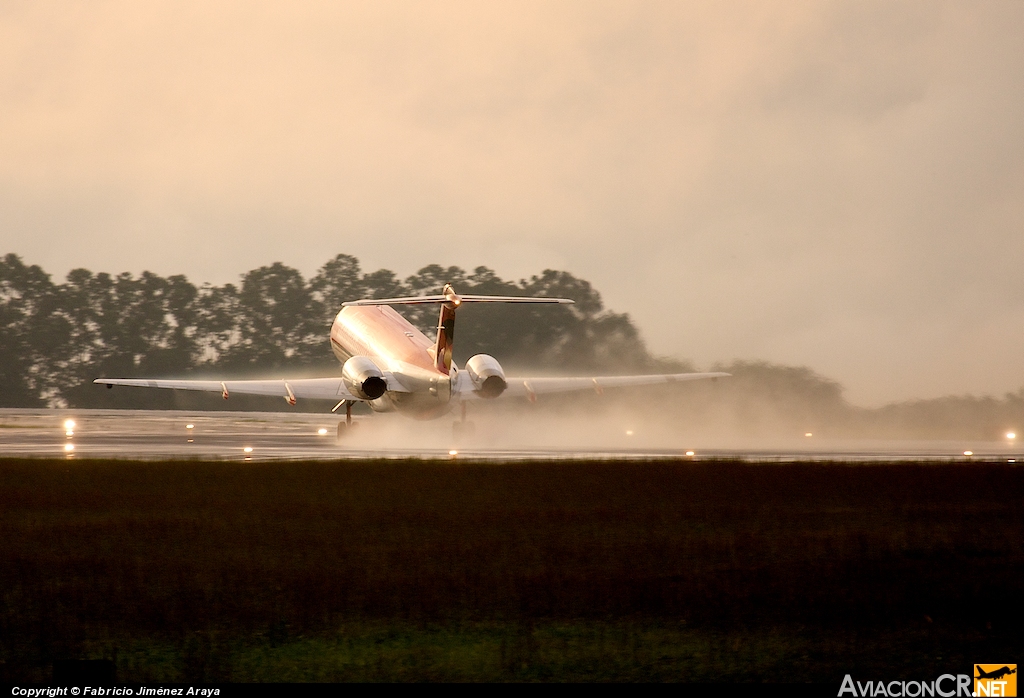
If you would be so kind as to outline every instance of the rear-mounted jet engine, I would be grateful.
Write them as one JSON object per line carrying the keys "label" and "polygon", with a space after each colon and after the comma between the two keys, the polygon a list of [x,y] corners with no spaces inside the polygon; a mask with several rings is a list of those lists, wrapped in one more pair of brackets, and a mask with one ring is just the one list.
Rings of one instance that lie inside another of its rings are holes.
{"label": "rear-mounted jet engine", "polygon": [[506,390],[507,384],[503,370],[498,361],[488,354],[478,354],[469,359],[466,365],[466,369],[474,386],[474,391],[484,398],[497,398]]}
{"label": "rear-mounted jet engine", "polygon": [[382,396],[387,391],[387,383],[381,371],[372,360],[364,356],[353,356],[346,361],[342,370],[342,377],[345,387],[355,396],[364,400],[374,400]]}

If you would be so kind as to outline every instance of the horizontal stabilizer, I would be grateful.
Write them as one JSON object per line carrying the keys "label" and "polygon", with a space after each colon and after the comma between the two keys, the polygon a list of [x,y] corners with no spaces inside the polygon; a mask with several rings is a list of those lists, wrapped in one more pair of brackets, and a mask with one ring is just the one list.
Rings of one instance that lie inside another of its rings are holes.
{"label": "horizontal stabilizer", "polygon": [[532,303],[555,304],[574,304],[574,300],[562,298],[474,295],[452,295],[436,295],[405,297],[381,299],[367,299],[345,302],[341,305],[347,306],[400,305],[413,305],[451,303],[455,305],[460,305],[466,303]]}

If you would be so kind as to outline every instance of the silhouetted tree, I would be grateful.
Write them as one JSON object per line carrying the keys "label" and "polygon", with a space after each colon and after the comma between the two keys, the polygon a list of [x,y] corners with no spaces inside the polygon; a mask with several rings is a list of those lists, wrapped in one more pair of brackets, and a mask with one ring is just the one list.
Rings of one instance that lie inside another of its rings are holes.
{"label": "silhouetted tree", "polygon": [[218,366],[231,349],[240,339],[238,320],[240,314],[238,290],[232,283],[220,287],[204,284],[199,290],[194,303],[197,332],[197,350],[196,365],[200,367]]}
{"label": "silhouetted tree", "polygon": [[330,326],[330,320],[325,321],[320,304],[315,303],[309,287],[299,271],[279,263],[262,267],[244,274],[237,300],[238,341],[227,348],[221,358],[221,363],[226,367],[276,371],[293,366],[305,365],[320,358],[317,352],[325,347],[327,330]]}
{"label": "silhouetted tree", "polygon": [[319,304],[319,313],[332,319],[340,309],[343,302],[366,298],[367,286],[362,275],[359,261],[350,255],[340,254],[326,263],[310,281],[309,286],[315,303]]}
{"label": "silhouetted tree", "polygon": [[[327,338],[330,325],[343,302],[364,297],[387,297],[439,293],[446,282],[465,294],[566,296],[577,301],[573,306],[468,305],[461,310],[456,342],[457,360],[464,361],[475,353],[490,353],[513,369],[608,372],[679,368],[651,358],[629,316],[605,311],[600,296],[589,283],[566,272],[550,270],[518,282],[501,279],[485,266],[468,273],[456,266],[427,265],[402,281],[386,268],[365,274],[356,258],[341,253],[326,263],[308,283],[298,270],[277,263],[244,273],[240,286],[206,284],[198,289],[181,276],[161,277],[152,273],[109,275],[76,268],[58,287],[37,267],[26,268],[16,256],[5,257],[4,343],[11,386],[6,392],[8,404],[37,404],[46,399],[77,405],[111,405],[111,395],[103,396],[90,382],[97,376],[270,375],[299,371],[332,374],[338,371]],[[405,306],[398,309],[432,337],[438,309],[431,306]],[[140,397],[147,407],[164,406],[168,397]]]}
{"label": "silhouetted tree", "polygon": [[394,273],[389,270],[382,269],[375,272],[366,274],[363,278],[363,282],[365,290],[365,297],[372,298],[387,298],[401,296],[406,294],[407,290],[398,279]]}
{"label": "silhouetted tree", "polygon": [[[69,318],[71,327],[69,340],[75,351],[64,370],[66,383],[59,393],[72,406],[96,405],[97,391],[90,381],[98,376],[184,375],[194,365],[197,356],[195,299],[198,291],[182,275],[165,279],[147,271],[135,279],[129,272],[113,277],[105,273],[95,274],[82,268],[69,273],[67,283],[59,288],[61,313]],[[153,407],[160,406],[162,398],[144,398]]]}
{"label": "silhouetted tree", "polygon": [[9,254],[0,259],[0,407],[27,407],[44,406],[46,397],[56,388],[60,359],[67,359],[69,328],[65,318],[57,314],[57,290],[47,274],[37,265],[26,266],[17,255]]}

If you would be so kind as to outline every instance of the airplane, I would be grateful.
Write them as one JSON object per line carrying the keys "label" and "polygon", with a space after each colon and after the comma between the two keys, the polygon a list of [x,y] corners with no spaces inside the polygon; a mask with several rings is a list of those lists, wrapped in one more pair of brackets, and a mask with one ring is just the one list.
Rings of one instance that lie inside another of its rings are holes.
{"label": "airplane", "polygon": [[978,673],[977,679],[991,679],[996,680],[1008,675],[1016,673],[1016,669],[1011,670],[1007,665],[990,672],[986,672],[976,665]]}
{"label": "airplane", "polygon": [[[227,400],[231,393],[280,396],[293,406],[300,399],[321,399],[337,401],[332,413],[345,406],[347,418],[337,426],[339,441],[352,427],[352,405],[363,402],[375,412],[397,412],[419,419],[437,419],[459,407],[463,418],[452,427],[457,435],[472,425],[465,420],[467,402],[519,395],[535,403],[538,395],[589,390],[602,394],[604,389],[727,377],[728,373],[717,372],[616,376],[568,377],[507,377],[499,362],[487,353],[471,357],[461,370],[452,359],[456,310],[465,304],[488,303],[574,304],[570,298],[460,295],[447,283],[439,295],[345,301],[334,321],[330,332],[331,349],[342,366],[340,377],[266,380],[188,380],[97,378],[94,383],[113,386],[128,386],[218,392]],[[436,337],[433,342],[391,306],[439,304],[440,308]]]}

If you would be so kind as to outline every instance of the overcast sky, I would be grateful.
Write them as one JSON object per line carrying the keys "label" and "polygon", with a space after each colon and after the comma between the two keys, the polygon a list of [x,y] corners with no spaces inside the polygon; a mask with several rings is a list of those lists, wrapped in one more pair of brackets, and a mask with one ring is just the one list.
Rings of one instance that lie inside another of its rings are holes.
{"label": "overcast sky", "polygon": [[0,8],[0,253],[15,252],[61,279],[70,268],[186,274],[192,281],[224,283],[255,267],[281,260],[309,275],[339,251],[356,255],[368,271],[385,266],[404,276],[429,263],[492,267],[500,276],[517,278],[556,267],[592,281],[612,310],[631,313],[654,352],[708,364],[740,358],[806,365],[845,384],[849,400],[864,405],[954,393],[1001,394],[1024,384],[1024,1],[978,2],[561,2],[257,3],[250,2],[1,3]]}

